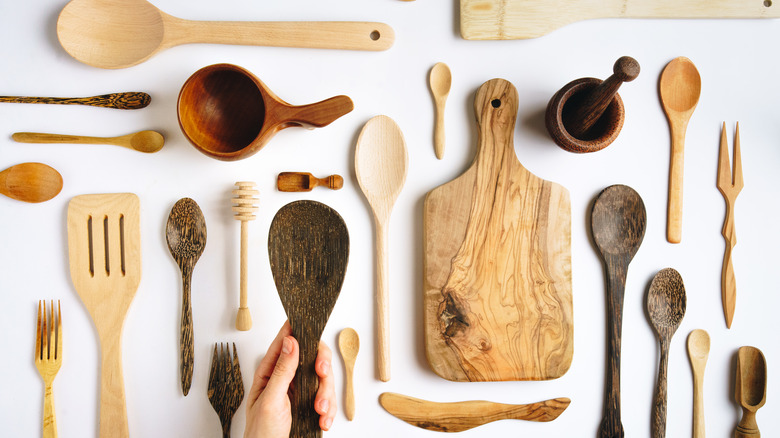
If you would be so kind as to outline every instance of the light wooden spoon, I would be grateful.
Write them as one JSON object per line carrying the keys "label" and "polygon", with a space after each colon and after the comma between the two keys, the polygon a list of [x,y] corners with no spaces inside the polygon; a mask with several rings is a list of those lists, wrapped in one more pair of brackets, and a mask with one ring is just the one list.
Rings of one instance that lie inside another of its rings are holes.
{"label": "light wooden spoon", "polygon": [[450,91],[452,79],[450,68],[444,63],[440,62],[435,64],[430,73],[429,79],[429,83],[434,99],[436,114],[434,137],[435,154],[438,159],[442,159],[444,154],[445,142],[444,117],[444,112],[446,100]]}
{"label": "light wooden spoon", "polygon": [[74,58],[89,65],[102,68],[126,68],[143,62],[162,50],[181,44],[192,43],[204,43],[362,50],[386,50],[393,44],[394,34],[391,27],[382,23],[360,22],[214,22],[185,20],[166,14],[145,0],[71,0],[60,13],[57,24],[57,34],[62,47]]}
{"label": "light wooden spoon", "polygon": [[705,367],[710,349],[710,338],[708,334],[705,330],[698,329],[692,331],[688,337],[687,348],[691,363],[694,380],[693,409],[693,438],[705,438],[705,425],[703,399],[703,383]]}
{"label": "light wooden spoon", "polygon": [[61,190],[63,186],[63,181],[61,175],[56,170],[46,164],[30,162],[32,163],[23,163],[12,166],[0,172],[0,193],[13,199],[25,202],[34,203],[44,202],[56,196]]}
{"label": "light wooden spoon", "polygon": [[698,102],[701,91],[701,79],[698,71],[695,66],[688,58],[679,57],[668,63],[661,75],[659,88],[662,105],[669,121],[671,134],[671,157],[669,179],[669,191],[667,219],[667,240],[671,243],[679,243],[681,239],[682,221],[684,143],[688,122]]}
{"label": "light wooden spoon", "polygon": [[390,377],[388,326],[389,313],[388,304],[388,269],[387,250],[389,218],[394,204],[406,180],[408,157],[403,135],[397,124],[389,117],[381,115],[369,120],[363,128],[358,139],[355,154],[355,169],[359,185],[366,197],[373,211],[376,230],[376,254],[377,269],[376,273],[377,285],[376,291],[377,311],[377,361],[380,381],[389,381]]}
{"label": "light wooden spoon", "polygon": [[338,340],[339,345],[339,349],[345,364],[346,381],[345,386],[345,414],[349,422],[353,420],[355,413],[355,404],[353,378],[354,366],[359,347],[359,338],[357,332],[351,328],[345,328],[340,332]]}
{"label": "light wooden spoon", "polygon": [[164,146],[164,137],[158,132],[149,130],[145,130],[134,133],[116,137],[98,137],[52,134],[44,133],[22,132],[17,132],[12,135],[13,140],[23,143],[64,144],[90,144],[113,145],[120,146],[146,153],[151,153],[159,151]]}

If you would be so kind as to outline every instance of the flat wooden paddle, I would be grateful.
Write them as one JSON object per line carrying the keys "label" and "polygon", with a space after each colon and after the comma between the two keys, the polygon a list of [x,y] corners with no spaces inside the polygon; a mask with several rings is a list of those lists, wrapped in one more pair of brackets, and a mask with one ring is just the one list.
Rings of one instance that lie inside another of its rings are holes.
{"label": "flat wooden paddle", "polygon": [[278,292],[292,328],[292,333],[300,345],[300,359],[291,394],[292,422],[291,438],[320,437],[322,433],[318,423],[319,416],[314,409],[314,401],[318,386],[315,364],[320,337],[340,292],[347,264],[349,251],[349,238],[346,226],[340,215],[330,207],[315,201],[303,200],[287,204],[278,211],[270,225],[268,245],[271,269]]}
{"label": "flat wooden paddle", "polygon": [[478,126],[477,156],[471,167],[460,177],[433,190],[427,195],[424,206],[424,284],[426,347],[428,361],[436,373],[449,380],[463,381],[547,380],[562,376],[571,364],[573,348],[571,261],[571,211],[569,193],[563,186],[539,178],[524,168],[514,154],[513,135],[518,106],[518,95],[514,86],[504,79],[493,79],[482,85],[477,92],[474,105]]}

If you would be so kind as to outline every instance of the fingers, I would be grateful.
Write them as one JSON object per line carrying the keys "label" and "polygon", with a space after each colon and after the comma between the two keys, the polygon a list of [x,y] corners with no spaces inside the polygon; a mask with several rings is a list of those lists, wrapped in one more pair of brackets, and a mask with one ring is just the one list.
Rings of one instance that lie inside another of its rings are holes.
{"label": "fingers", "polygon": [[320,341],[317,358],[315,362],[315,370],[319,378],[319,387],[315,399],[315,411],[320,414],[319,426],[326,431],[330,428],[337,412],[337,406],[335,392],[335,383],[331,365],[332,361],[332,351],[322,342]]}
{"label": "fingers", "polygon": [[251,407],[265,388],[277,362],[282,349],[283,340],[286,336],[290,336],[292,332],[289,321],[286,321],[269,347],[265,356],[262,360],[255,372],[252,385],[249,392],[247,408]]}
{"label": "fingers", "polygon": [[264,392],[268,393],[268,396],[274,398],[278,397],[281,398],[287,397],[288,390],[297,370],[299,357],[299,347],[297,341],[291,336],[285,336],[282,341],[281,351],[265,387]]}

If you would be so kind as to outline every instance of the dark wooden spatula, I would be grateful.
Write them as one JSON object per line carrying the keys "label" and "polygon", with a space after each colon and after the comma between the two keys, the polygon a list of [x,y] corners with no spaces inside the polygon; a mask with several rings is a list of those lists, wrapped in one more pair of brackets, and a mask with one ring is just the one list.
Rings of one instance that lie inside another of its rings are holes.
{"label": "dark wooden spatula", "polygon": [[343,281],[349,254],[349,238],[346,226],[340,215],[333,209],[319,202],[306,200],[289,203],[278,211],[270,226],[268,243],[270,264],[276,287],[292,328],[292,333],[300,345],[300,357],[291,395],[292,421],[291,438],[321,437],[322,433],[318,423],[319,416],[314,409],[314,400],[318,386],[315,364],[320,337],[339,294]]}

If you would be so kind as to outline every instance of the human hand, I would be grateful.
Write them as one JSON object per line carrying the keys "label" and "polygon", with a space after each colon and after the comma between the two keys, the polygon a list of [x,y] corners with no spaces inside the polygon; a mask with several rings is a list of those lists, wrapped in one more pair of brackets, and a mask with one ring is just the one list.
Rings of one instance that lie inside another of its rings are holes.
{"label": "human hand", "polygon": [[[299,345],[295,338],[291,336],[292,331],[289,322],[285,322],[255,372],[247,404],[246,426],[243,438],[289,438],[292,422],[291,405],[289,395],[289,388],[295,374],[299,359]],[[332,351],[321,341],[315,363],[315,370],[319,378],[319,388],[315,397],[314,407],[316,412],[320,414],[319,425],[325,431],[329,430],[337,410],[334,381],[331,365],[332,361]]]}

